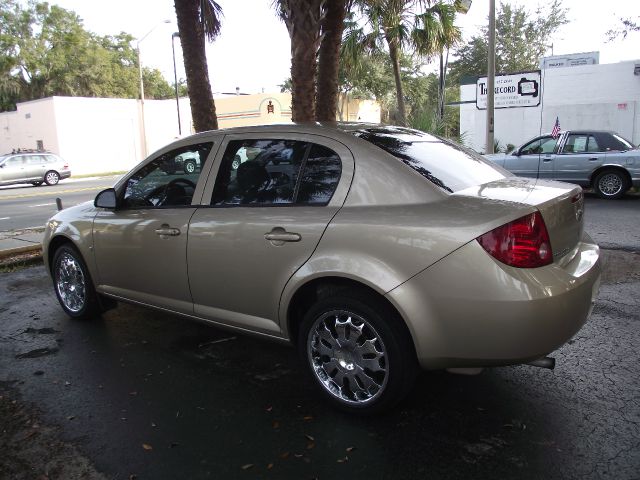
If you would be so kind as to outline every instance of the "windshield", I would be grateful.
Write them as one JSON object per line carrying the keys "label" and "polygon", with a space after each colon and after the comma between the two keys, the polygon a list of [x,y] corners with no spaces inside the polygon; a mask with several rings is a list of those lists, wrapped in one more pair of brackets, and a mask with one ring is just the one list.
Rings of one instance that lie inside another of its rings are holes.
{"label": "windshield", "polygon": [[447,140],[419,131],[406,128],[386,126],[382,127],[367,128],[353,132],[355,135],[374,144],[392,155],[410,167],[425,178],[445,191],[451,193],[476,185],[483,184],[509,176],[508,172],[472,151]]}

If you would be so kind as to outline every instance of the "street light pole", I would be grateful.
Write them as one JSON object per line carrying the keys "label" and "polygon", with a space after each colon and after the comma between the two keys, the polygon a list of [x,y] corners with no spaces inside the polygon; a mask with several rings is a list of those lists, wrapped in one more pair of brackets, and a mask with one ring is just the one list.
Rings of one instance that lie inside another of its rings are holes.
{"label": "street light pole", "polygon": [[172,35],[172,49],[173,55],[174,77],[174,81],[176,102],[177,114],[178,128],[178,132],[181,136],[181,121],[180,116],[179,97],[177,77],[176,61],[175,50],[175,41],[174,43],[175,38],[180,38],[179,32],[174,32]]}
{"label": "street light pole", "polygon": [[494,105],[495,83],[495,0],[490,0],[489,23],[489,31],[487,73],[487,105],[486,128],[486,144],[485,153],[490,154],[494,153]]}
{"label": "street light pole", "polygon": [[143,138],[142,149],[143,158],[146,158],[147,154],[147,140],[145,123],[144,100],[144,95],[143,72],[141,60],[140,47],[141,42],[157,28],[162,24],[171,23],[171,21],[167,19],[158,23],[145,34],[137,40],[136,47],[139,70],[139,90],[141,105],[141,122]]}

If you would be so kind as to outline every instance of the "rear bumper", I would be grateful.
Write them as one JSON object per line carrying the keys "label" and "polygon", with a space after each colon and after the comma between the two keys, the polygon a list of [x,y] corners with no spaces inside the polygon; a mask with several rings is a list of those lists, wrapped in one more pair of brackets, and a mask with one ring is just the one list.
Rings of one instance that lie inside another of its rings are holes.
{"label": "rear bumper", "polygon": [[65,179],[70,177],[71,175],[71,171],[69,170],[65,171],[63,171],[59,172],[60,178],[61,179]]}
{"label": "rear bumper", "polygon": [[472,241],[415,277],[388,293],[387,297],[397,307],[411,331],[420,364],[425,369],[504,365],[526,362],[544,356],[564,344],[582,327],[590,313],[598,287],[601,272],[598,247],[586,234],[572,259],[564,264],[557,263],[537,269],[519,269],[507,266],[490,257],[476,241]]}

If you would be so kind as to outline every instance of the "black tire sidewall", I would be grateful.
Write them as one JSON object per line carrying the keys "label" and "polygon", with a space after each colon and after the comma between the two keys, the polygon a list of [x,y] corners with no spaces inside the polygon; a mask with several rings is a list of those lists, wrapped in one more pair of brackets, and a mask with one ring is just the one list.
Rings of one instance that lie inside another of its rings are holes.
{"label": "black tire sidewall", "polygon": [[[189,160],[184,163],[184,172],[188,174],[194,173],[196,170],[196,163],[193,161]],[[189,167],[192,166],[192,170],[190,172]]]}
{"label": "black tire sidewall", "polygon": [[[97,297],[89,271],[80,253],[73,247],[69,245],[63,245],[56,250],[53,257],[52,266],[52,277],[54,285],[54,290],[57,298],[61,306],[67,315],[75,319],[87,319],[95,317],[99,311],[98,306]],[[85,302],[82,309],[77,312],[73,312],[66,307],[63,302],[58,291],[57,284],[57,269],[60,259],[65,253],[73,256],[77,263],[79,264],[85,279]]]}
{"label": "black tire sidewall", "polygon": [[[407,331],[397,313],[372,295],[345,292],[341,294],[318,300],[304,315],[297,339],[298,351],[317,387],[328,401],[341,410],[365,415],[379,413],[392,407],[405,397],[414,382],[417,370],[417,362],[414,349]],[[307,345],[309,333],[316,320],[325,313],[334,310],[344,310],[360,316],[373,326],[380,337],[385,347],[388,364],[388,377],[385,389],[381,395],[370,403],[359,405],[349,404],[340,400],[327,391],[317,378],[308,356]]]}

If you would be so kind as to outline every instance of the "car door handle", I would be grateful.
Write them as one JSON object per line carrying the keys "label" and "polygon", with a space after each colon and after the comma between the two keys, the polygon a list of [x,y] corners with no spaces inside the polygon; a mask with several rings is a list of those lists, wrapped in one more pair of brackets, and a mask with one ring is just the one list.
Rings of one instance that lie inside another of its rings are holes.
{"label": "car door handle", "polygon": [[597,161],[600,159],[597,157],[593,157],[589,158],[589,161]]}
{"label": "car door handle", "polygon": [[158,235],[162,238],[169,236],[177,236],[181,234],[180,229],[171,227],[167,224],[163,224],[160,228],[156,229],[155,232]]}
{"label": "car door handle", "polygon": [[543,162],[549,162],[553,160],[553,158],[551,157],[544,157],[543,160]]}
{"label": "car door handle", "polygon": [[281,227],[275,227],[272,231],[264,234],[264,238],[269,241],[273,244],[277,246],[282,245],[286,242],[297,242],[301,241],[301,235],[297,233],[288,232]]}

